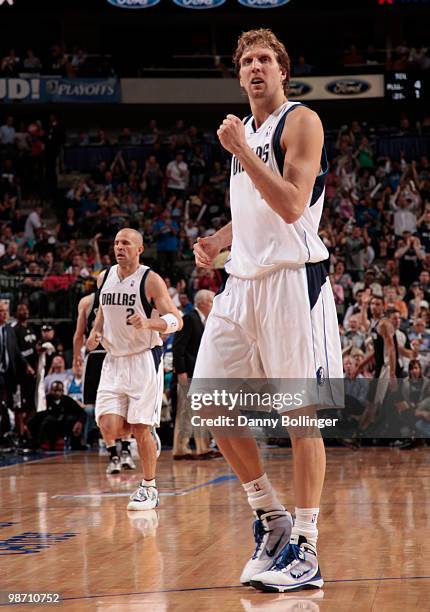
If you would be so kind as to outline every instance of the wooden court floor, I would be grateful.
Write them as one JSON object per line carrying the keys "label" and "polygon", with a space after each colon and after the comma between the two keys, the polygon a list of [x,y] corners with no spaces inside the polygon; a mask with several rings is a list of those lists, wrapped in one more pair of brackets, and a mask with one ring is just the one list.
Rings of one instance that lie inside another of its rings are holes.
{"label": "wooden court floor", "polygon": [[[168,451],[163,451],[160,461],[158,483],[163,496],[158,512],[126,512],[127,496],[138,479],[134,472],[107,478],[105,472],[106,458],[93,453],[63,454],[0,469],[0,589],[3,605],[7,592],[60,593],[63,599],[59,604],[13,606],[18,610],[38,610],[163,611],[276,611],[405,612],[430,610],[430,448],[407,451],[371,448],[354,452],[347,449],[328,449],[328,468],[320,519],[319,557],[325,584],[323,590],[281,595],[261,593],[239,584],[240,571],[252,550],[250,513],[241,488],[222,459],[203,462],[172,462]],[[291,455],[289,449],[265,449],[267,471],[288,507],[293,508],[291,484]]]}

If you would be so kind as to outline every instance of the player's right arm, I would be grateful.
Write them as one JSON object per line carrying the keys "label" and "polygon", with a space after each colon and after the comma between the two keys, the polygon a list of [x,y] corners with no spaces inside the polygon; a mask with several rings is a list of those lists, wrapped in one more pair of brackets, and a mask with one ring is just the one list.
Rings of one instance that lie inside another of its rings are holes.
{"label": "player's right arm", "polygon": [[76,329],[73,338],[73,367],[80,366],[82,365],[82,348],[84,344],[84,340],[87,316],[87,309],[89,308],[91,300],[93,299],[93,295],[88,295],[81,299],[78,306],[78,315]]}
{"label": "player's right arm", "polygon": [[368,309],[371,297],[371,292],[368,287],[363,293],[362,298],[360,309],[360,328],[364,330],[367,334],[370,328],[370,322],[368,318]]}
{"label": "player's right arm", "polygon": [[232,221],[219,230],[213,235],[208,237],[202,238],[199,237],[194,245],[193,249],[197,266],[203,268],[211,268],[214,260],[220,252],[223,249],[231,246],[233,238]]}

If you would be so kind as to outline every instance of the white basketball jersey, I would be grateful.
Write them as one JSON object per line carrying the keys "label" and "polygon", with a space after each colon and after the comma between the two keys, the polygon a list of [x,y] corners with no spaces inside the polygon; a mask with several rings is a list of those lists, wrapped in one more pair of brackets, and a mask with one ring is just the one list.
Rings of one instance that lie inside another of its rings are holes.
{"label": "white basketball jersey", "polygon": [[[226,269],[231,275],[246,279],[258,278],[284,267],[303,265],[308,262],[319,262],[328,258],[328,251],[318,235],[318,231],[324,200],[324,179],[328,165],[324,148],[321,160],[321,173],[316,179],[313,190],[309,195],[308,203],[301,217],[293,224],[286,223],[264,200],[236,157],[232,158],[230,185],[230,201],[233,230],[233,239],[230,257],[226,264]],[[246,138],[249,145],[269,168],[281,177],[283,172],[284,154],[279,144],[287,115],[300,103],[296,102],[286,102],[273,112],[256,131],[252,116],[244,120]]]}
{"label": "white basketball jersey", "polygon": [[150,268],[141,264],[135,273],[122,280],[118,277],[118,265],[114,265],[107,271],[100,290],[100,306],[102,310],[104,319],[102,344],[108,352],[114,356],[122,356],[136,354],[163,344],[157,331],[137,329],[128,322],[128,318],[137,312],[147,318],[159,318],[159,313],[151,307],[146,298],[144,287],[147,274]]}

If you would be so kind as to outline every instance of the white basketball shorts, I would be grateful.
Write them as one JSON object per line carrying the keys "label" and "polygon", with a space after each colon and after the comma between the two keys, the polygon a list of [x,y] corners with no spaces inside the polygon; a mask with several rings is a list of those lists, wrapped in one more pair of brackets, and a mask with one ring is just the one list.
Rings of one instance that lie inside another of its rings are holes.
{"label": "white basketball shorts", "polygon": [[[317,263],[291,268],[283,268],[259,279],[246,280],[230,276],[223,291],[215,297],[213,308],[208,318],[200,346],[194,373],[192,391],[199,388],[198,379],[303,379],[315,381],[324,381],[328,379],[343,379],[343,366],[337,316],[332,289],[324,265]],[[334,400],[333,405],[340,405]]]}
{"label": "white basketball shorts", "polygon": [[118,357],[107,354],[104,361],[96,399],[95,414],[97,425],[101,416],[107,414],[117,414],[123,417],[129,424],[146,424],[152,426],[159,426],[162,401],[164,372],[163,373],[162,347],[157,346],[137,354]]}

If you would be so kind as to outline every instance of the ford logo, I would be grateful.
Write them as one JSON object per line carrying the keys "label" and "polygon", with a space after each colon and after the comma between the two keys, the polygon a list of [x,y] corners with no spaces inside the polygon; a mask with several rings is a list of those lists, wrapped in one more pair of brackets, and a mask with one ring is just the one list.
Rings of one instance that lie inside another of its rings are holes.
{"label": "ford logo", "polygon": [[288,97],[293,97],[291,98],[303,96],[307,94],[312,91],[312,87],[306,83],[294,80],[289,82],[288,89]]}
{"label": "ford logo", "polygon": [[290,0],[238,0],[240,4],[241,4],[247,7],[254,8],[267,9],[279,7],[284,5],[290,2]]}
{"label": "ford logo", "polygon": [[368,82],[351,78],[345,78],[332,81],[326,85],[326,90],[333,94],[341,96],[344,95],[358,95],[364,93],[370,89],[370,85]]}
{"label": "ford logo", "polygon": [[197,9],[208,9],[215,8],[224,4],[226,0],[173,0],[175,4],[179,6],[184,8]]}
{"label": "ford logo", "polygon": [[157,5],[161,0],[107,0],[110,4],[116,7],[128,9],[139,9],[148,8]]}

